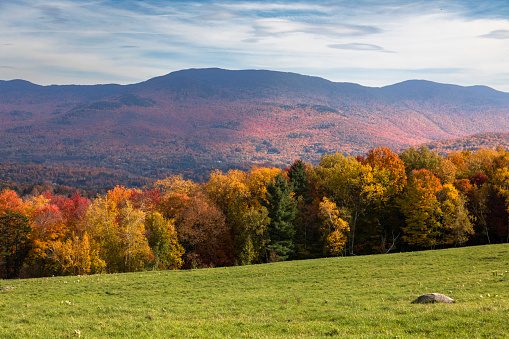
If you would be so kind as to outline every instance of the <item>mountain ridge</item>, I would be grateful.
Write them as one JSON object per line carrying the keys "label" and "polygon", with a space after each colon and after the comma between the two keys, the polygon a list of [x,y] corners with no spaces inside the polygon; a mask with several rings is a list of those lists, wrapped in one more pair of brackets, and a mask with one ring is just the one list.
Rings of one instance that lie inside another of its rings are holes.
{"label": "mountain ridge", "polygon": [[122,170],[134,175],[155,178],[178,172],[207,174],[213,168],[227,169],[262,164],[284,166],[298,158],[311,162],[316,161],[325,153],[363,154],[370,148],[382,146],[398,149],[414,145],[486,132],[509,132],[509,94],[483,86],[463,86],[437,83],[425,80],[410,80],[382,87],[367,87],[357,84],[330,81],[322,78],[294,73],[263,70],[229,70],[211,68],[182,70],[129,85],[108,84],[94,85],[38,85],[22,80],[0,81],[0,155],[4,161],[73,166],[99,167]]}

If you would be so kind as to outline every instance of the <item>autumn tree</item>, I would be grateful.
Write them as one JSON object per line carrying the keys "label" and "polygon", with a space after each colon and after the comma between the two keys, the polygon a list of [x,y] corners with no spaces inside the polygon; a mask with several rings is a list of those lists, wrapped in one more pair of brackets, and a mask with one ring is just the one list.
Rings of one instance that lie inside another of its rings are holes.
{"label": "autumn tree", "polygon": [[29,218],[25,215],[8,210],[7,210],[0,213],[0,279],[13,278],[17,277],[24,261],[28,255],[32,245],[31,238],[30,240],[31,229],[29,223]]}
{"label": "autumn tree", "polygon": [[225,217],[226,224],[232,235],[235,249],[238,256],[238,263],[242,264],[250,263],[259,259],[260,254],[265,249],[259,247],[266,243],[258,240],[265,238],[264,234],[258,233],[267,229],[261,226],[266,224],[265,218],[266,210],[259,202],[265,199],[267,183],[274,181],[274,177],[282,171],[275,169],[254,167],[248,173],[237,170],[231,170],[226,173],[217,170],[211,173],[208,182],[203,185],[205,191],[208,198],[221,210]]}
{"label": "autumn tree", "polygon": [[87,229],[99,246],[101,259],[106,262],[106,270],[111,273],[116,272],[120,272],[135,271],[143,269],[151,254],[151,250],[145,235],[145,218],[146,212],[141,209],[134,208],[132,203],[129,199],[132,193],[132,190],[117,186],[105,195],[97,198],[86,212],[86,221]]}
{"label": "autumn tree", "polygon": [[402,238],[406,243],[423,247],[433,247],[438,244],[442,226],[440,222],[441,211],[439,202],[436,195],[442,188],[439,179],[434,176],[429,170],[422,169],[420,170],[414,170],[409,177],[407,185],[402,195],[398,200],[401,210],[405,216],[406,223],[403,229],[404,234]]}
{"label": "autumn tree", "polygon": [[335,256],[340,255],[344,250],[347,240],[346,232],[350,231],[348,223],[341,218],[341,214],[336,204],[325,197],[324,197],[319,206],[320,217],[322,220],[322,226],[321,228],[324,246],[324,254],[329,254]]}
{"label": "autumn tree", "polygon": [[462,245],[466,243],[469,238],[474,232],[472,224],[470,220],[470,215],[466,205],[466,197],[458,191],[452,184],[447,183],[442,186],[442,189],[439,193],[439,198],[441,202],[442,220],[443,233],[441,242],[444,244]]}
{"label": "autumn tree", "polygon": [[247,230],[243,222],[243,215],[250,206],[250,192],[247,183],[247,174],[239,170],[231,170],[224,174],[221,171],[217,170],[210,174],[209,180],[204,186],[207,195],[210,199],[222,212],[225,217],[225,221],[227,226],[232,233],[235,249],[237,253],[241,253],[246,250],[247,243],[245,242],[247,238],[245,234]]}
{"label": "autumn tree", "polygon": [[443,159],[438,165],[435,169],[432,170],[432,173],[440,180],[442,184],[452,184],[456,179],[457,174],[458,172],[457,168],[452,161],[451,161],[447,159]]}
{"label": "autumn tree", "polygon": [[72,237],[73,234],[79,236],[81,236],[84,231],[83,221],[87,210],[92,201],[84,197],[79,192],[75,192],[71,197],[57,195],[47,192],[43,195],[48,199],[50,204],[55,205],[59,209],[65,224],[65,229],[68,235]]}
{"label": "autumn tree", "polygon": [[432,172],[439,166],[442,161],[442,158],[425,146],[421,146],[418,150],[413,147],[408,148],[398,156],[404,162],[407,175],[409,175],[412,171],[417,170],[425,169]]}
{"label": "autumn tree", "polygon": [[386,169],[389,173],[388,179],[390,183],[386,193],[388,195],[395,195],[402,191],[406,184],[407,178],[405,171],[405,163],[401,160],[397,154],[390,149],[385,147],[377,147],[379,148],[369,150],[367,154],[364,162],[374,168]]}
{"label": "autumn tree", "polygon": [[55,261],[58,265],[59,270],[62,274],[77,275],[84,275],[101,273],[106,264],[106,262],[99,257],[99,249],[97,245],[93,240],[89,238],[88,233],[85,232],[80,235],[74,235],[66,239],[66,240],[54,241],[49,244],[50,253],[48,257]]}
{"label": "autumn tree", "polygon": [[485,162],[483,169],[485,174],[491,178],[496,177],[498,171],[504,170],[509,168],[509,152],[505,151],[505,149],[499,146],[493,155],[493,158],[489,161]]}
{"label": "autumn tree", "polygon": [[482,244],[486,243],[491,244],[490,234],[488,226],[488,213],[489,215],[488,201],[490,194],[494,194],[494,188],[490,185],[486,184],[488,180],[487,176],[481,173],[476,173],[470,180],[464,179],[468,182],[460,186],[456,185],[460,191],[463,191],[467,196],[469,209],[472,213],[474,224],[474,232],[473,241],[477,244]]}
{"label": "autumn tree", "polygon": [[183,208],[177,216],[175,221],[180,242],[185,250],[185,266],[190,267],[229,266],[235,261],[235,251],[230,231],[226,225],[223,213],[205,196],[200,195],[192,197],[183,197]]}
{"label": "autumn tree", "polygon": [[465,163],[467,170],[467,177],[472,177],[476,173],[489,174],[490,177],[492,173],[487,173],[489,172],[494,159],[497,157],[497,152],[492,150],[482,149],[473,153],[465,159]]}
{"label": "autumn tree", "polygon": [[241,265],[243,265],[263,262],[266,247],[269,241],[269,236],[267,230],[270,223],[269,213],[266,207],[261,207],[259,208],[251,207],[242,214],[242,222],[244,230],[241,241],[244,245],[241,252],[238,255],[238,260]]}
{"label": "autumn tree", "polygon": [[33,247],[30,254],[31,266],[35,266],[39,272],[37,275],[48,275],[61,274],[60,269],[60,264],[54,260],[53,243],[65,240],[66,232],[65,221],[59,208],[54,204],[43,194],[39,194],[30,198],[29,202],[28,213],[32,230]]}
{"label": "autumn tree", "polygon": [[466,163],[467,159],[473,154],[469,151],[462,151],[460,152],[452,152],[448,154],[447,155],[446,159],[450,161],[456,167],[457,175],[458,177],[463,178],[467,177],[468,175],[469,170]]}
{"label": "autumn tree", "polygon": [[9,189],[5,189],[0,192],[0,278],[13,278],[18,276],[19,271],[32,246],[31,229],[28,216],[29,210],[29,205],[22,200],[15,191]]}
{"label": "autumn tree", "polygon": [[54,195],[48,191],[28,197],[23,204],[30,223],[32,245],[25,273],[34,276],[61,274],[86,274],[90,272],[88,268],[82,269],[77,267],[88,259],[83,258],[83,252],[69,253],[72,247],[75,251],[81,246],[88,246],[87,241],[82,241],[83,230],[82,225],[84,214],[90,202],[76,193],[70,198]]}
{"label": "autumn tree", "polygon": [[[509,212],[509,168],[505,167],[497,169],[491,178],[492,185],[497,191],[498,196],[502,197],[504,199],[506,212]],[[499,227],[496,227],[496,232],[505,242],[509,242],[509,220],[506,220],[504,227],[501,222]]]}
{"label": "autumn tree", "polygon": [[15,191],[8,189],[3,189],[0,194],[0,215],[6,213],[7,211],[22,214],[26,214],[29,204],[23,201]]}
{"label": "autumn tree", "polygon": [[256,208],[260,208],[262,206],[262,202],[266,201],[267,185],[274,182],[276,177],[282,173],[281,169],[276,168],[262,167],[255,167],[251,168],[251,169],[247,175],[246,180],[246,184],[250,193],[250,197],[249,206]]}
{"label": "autumn tree", "polygon": [[379,148],[369,150],[363,162],[371,166],[374,170],[381,169],[388,171],[388,178],[387,189],[384,195],[384,199],[376,199],[366,211],[361,221],[363,223],[362,228],[361,240],[364,245],[364,253],[387,253],[395,249],[401,234],[402,217],[395,200],[405,187],[407,180],[404,163],[395,152],[388,148],[384,147],[377,147]]}
{"label": "autumn tree", "polygon": [[345,157],[339,153],[334,155],[325,155],[321,158],[319,166],[315,168],[315,172],[321,185],[325,188],[327,196],[333,197],[334,201],[349,210],[350,217],[349,248],[349,255],[355,255],[355,239],[357,231],[357,223],[360,217],[372,203],[385,198],[389,182],[389,171],[376,167],[374,168],[367,164],[362,164],[352,157]]}
{"label": "autumn tree", "polygon": [[123,257],[122,269],[120,270],[129,272],[141,270],[145,267],[146,262],[151,254],[151,250],[148,243],[145,233],[145,220],[146,212],[140,209],[135,209],[130,202],[126,202],[125,206],[121,208],[117,216],[117,221],[119,225],[119,234]]}
{"label": "autumn tree", "polygon": [[100,257],[106,264],[105,270],[110,273],[121,272],[122,262],[121,240],[119,234],[120,232],[117,217],[119,210],[116,204],[105,196],[98,196],[89,207],[86,213],[85,219],[86,227],[92,237],[97,243],[100,249]]}
{"label": "autumn tree", "polygon": [[178,238],[175,226],[173,220],[166,220],[159,212],[151,212],[146,217],[145,224],[149,246],[150,246],[154,255],[154,260],[153,269],[179,269],[183,264],[182,257],[185,251],[178,241]]}
{"label": "autumn tree", "polygon": [[185,194],[189,196],[193,196],[201,190],[199,184],[198,184],[191,180],[185,180],[182,175],[173,175],[164,179],[156,181],[153,187],[160,192],[161,192],[162,196],[165,196],[173,194]]}
{"label": "autumn tree", "polygon": [[[193,267],[228,266],[235,261],[235,250],[233,243],[231,231],[227,226],[225,216],[212,199],[207,196],[207,186],[200,185],[190,180],[184,180],[182,176],[172,176],[160,181],[156,182],[155,186],[162,194],[158,210],[167,220],[174,220],[179,242],[184,250],[184,266],[188,268]],[[217,183],[224,184],[220,172],[214,172]],[[219,198],[228,189],[222,189],[215,197]],[[222,205],[227,208],[226,204]]]}

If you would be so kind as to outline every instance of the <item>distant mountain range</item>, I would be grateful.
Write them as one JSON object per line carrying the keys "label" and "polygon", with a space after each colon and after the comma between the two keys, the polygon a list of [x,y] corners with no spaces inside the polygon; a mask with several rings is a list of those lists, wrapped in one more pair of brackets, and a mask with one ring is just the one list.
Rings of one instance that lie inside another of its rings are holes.
{"label": "distant mountain range", "polygon": [[336,83],[320,78],[290,73],[256,70],[191,69],[175,72],[132,85],[91,85],[39,86],[23,80],[0,81],[0,158],[2,162],[39,164],[45,166],[100,167],[140,177],[160,178],[172,173],[185,173],[203,177],[212,168],[224,169],[262,164],[287,165],[297,158],[315,162],[324,153],[364,154],[370,148],[385,146],[397,149],[444,139],[456,138],[479,133],[509,131],[509,94],[482,86],[465,87],[418,80],[412,80],[380,88],[372,88],[350,83]]}

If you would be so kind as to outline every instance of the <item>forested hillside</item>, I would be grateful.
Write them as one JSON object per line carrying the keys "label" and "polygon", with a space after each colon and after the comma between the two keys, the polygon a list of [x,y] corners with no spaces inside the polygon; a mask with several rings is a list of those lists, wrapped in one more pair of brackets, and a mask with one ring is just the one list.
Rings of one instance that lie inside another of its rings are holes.
{"label": "forested hillside", "polygon": [[[37,164],[49,167],[105,168],[119,172],[120,177],[129,176],[129,180],[161,179],[169,175],[182,173],[197,180],[206,180],[210,171],[217,168],[224,170],[235,168],[247,170],[254,164],[284,166],[296,159],[315,163],[326,153],[361,154],[372,148],[381,146],[399,149],[432,141],[460,137],[477,133],[509,130],[509,94],[481,86],[465,87],[413,80],[381,88],[371,88],[349,83],[334,83],[321,78],[271,71],[230,71],[218,69],[196,69],[180,71],[133,85],[57,86],[39,86],[22,80],[0,81],[0,160],[11,167],[21,163]],[[57,184],[74,184],[64,180],[65,175],[53,181]]]}
{"label": "forested hillside", "polygon": [[509,149],[509,132],[492,132],[490,133],[482,133],[466,136],[465,137],[441,140],[424,144],[427,147],[433,151],[443,155],[455,151],[462,150],[474,152],[483,149],[490,149],[494,150],[498,147],[502,147],[505,149]]}
{"label": "forested hillside", "polygon": [[0,193],[0,275],[5,278],[53,275],[82,275],[94,273],[241,265],[296,259],[380,253],[508,242],[509,174],[509,153],[503,149],[455,152],[442,157],[425,147],[407,149],[399,155],[387,148],[372,149],[362,156],[346,157],[341,154],[323,155],[316,166],[297,160],[288,168],[283,170],[273,167],[254,167],[247,171],[212,172],[206,181],[201,183],[175,176],[165,178],[142,190],[117,186],[104,194],[88,199],[77,192],[57,191],[33,192],[23,196],[7,188]]}

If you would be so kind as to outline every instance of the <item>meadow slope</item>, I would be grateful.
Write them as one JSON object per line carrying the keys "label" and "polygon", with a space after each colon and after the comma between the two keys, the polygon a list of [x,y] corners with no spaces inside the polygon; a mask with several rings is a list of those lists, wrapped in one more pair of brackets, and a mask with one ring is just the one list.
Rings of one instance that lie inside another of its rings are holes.
{"label": "meadow slope", "polygon": [[[22,280],[1,280],[0,287],[13,287],[0,292],[0,338],[7,338],[237,338],[319,338],[324,337],[375,338],[509,338],[509,244],[357,257],[344,257],[237,267],[193,270],[49,278]],[[455,299],[457,303],[417,305],[410,302],[419,295],[432,292],[444,293]]]}

